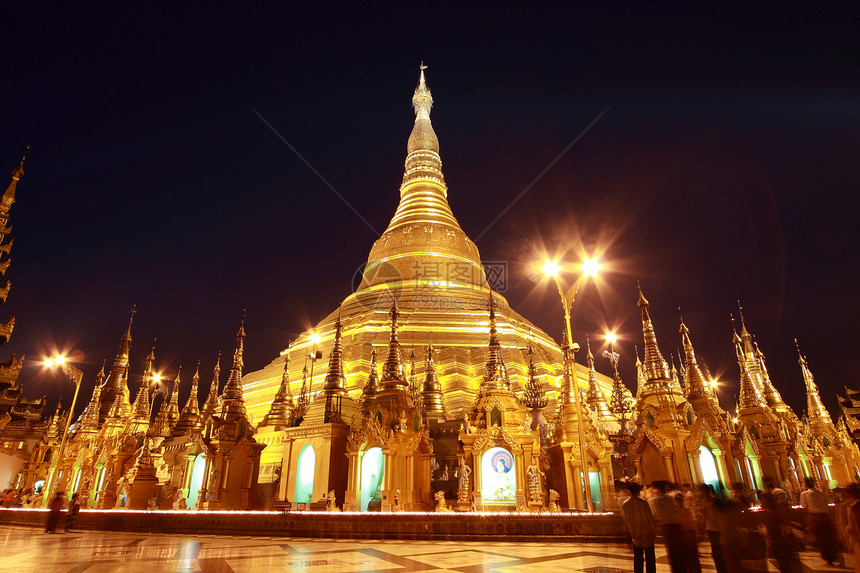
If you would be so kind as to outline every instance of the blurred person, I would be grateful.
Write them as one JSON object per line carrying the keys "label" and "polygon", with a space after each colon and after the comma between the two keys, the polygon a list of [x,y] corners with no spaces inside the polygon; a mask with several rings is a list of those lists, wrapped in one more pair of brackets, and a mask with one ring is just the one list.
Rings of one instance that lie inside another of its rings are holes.
{"label": "blurred person", "polygon": [[767,481],[765,491],[761,496],[761,503],[768,541],[773,557],[777,559],[779,570],[784,573],[799,573],[803,570],[794,543],[793,535],[788,526],[789,508],[787,504],[787,495],[781,488],[777,488],[772,482]]}
{"label": "blurred person", "polygon": [[60,518],[60,514],[64,505],[64,492],[57,492],[54,497],[50,502],[48,506],[49,511],[47,520],[44,532],[54,534]]}
{"label": "blurred person", "polygon": [[698,548],[698,536],[696,528],[696,523],[692,509],[685,504],[685,494],[678,492],[674,497],[677,507],[677,512],[680,521],[683,544],[683,553],[686,566],[685,570],[690,573],[701,573],[700,558]]}
{"label": "blurred person", "polygon": [[724,573],[727,571],[720,540],[722,501],[717,497],[713,486],[706,484],[702,484],[698,486],[698,505],[704,524],[704,529],[710,543],[712,556],[717,573]]}
{"label": "blurred person", "polygon": [[631,535],[634,555],[634,573],[643,573],[643,566],[647,573],[656,573],[655,543],[656,535],[655,520],[648,503],[639,496],[641,486],[633,481],[628,487],[631,496],[621,505],[621,514]]}
{"label": "blurred person", "polygon": [[678,506],[673,496],[668,495],[669,485],[666,481],[657,481],[653,483],[658,495],[649,501],[652,512],[658,524],[667,551],[672,572],[681,573],[687,570],[683,535],[680,515],[678,510]]}
{"label": "blurred person", "polygon": [[73,493],[69,501],[65,522],[64,532],[71,532],[77,516],[80,511],[80,501],[78,493]]}
{"label": "blurred person", "polygon": [[815,487],[814,482],[810,477],[806,479],[806,489],[800,494],[800,502],[807,513],[807,527],[814,540],[813,545],[819,550],[821,557],[828,565],[833,566],[835,562],[841,561],[836,532],[830,515],[829,498],[822,492]]}

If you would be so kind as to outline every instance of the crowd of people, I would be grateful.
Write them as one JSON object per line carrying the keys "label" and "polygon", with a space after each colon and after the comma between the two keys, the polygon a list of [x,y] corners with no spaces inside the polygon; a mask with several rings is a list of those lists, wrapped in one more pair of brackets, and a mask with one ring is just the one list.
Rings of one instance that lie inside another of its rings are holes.
{"label": "crowd of people", "polygon": [[[808,546],[815,547],[827,565],[845,567],[845,554],[860,551],[860,485],[853,484],[846,488],[832,491],[817,489],[812,480],[807,480],[806,488],[796,499],[772,482],[766,482],[765,491],[747,492],[743,484],[735,482],[729,495],[724,496],[709,484],[679,486],[658,480],[646,487],[634,482],[622,484],[619,498],[622,516],[631,536],[634,555],[634,572],[656,572],[655,547],[659,536],[663,539],[672,573],[701,572],[699,540],[710,544],[714,567],[718,573],[733,573],[749,570],[767,570],[766,559],[775,560],[781,572],[800,572],[804,570],[798,551]],[[860,560],[855,560],[855,571],[860,572]]]}

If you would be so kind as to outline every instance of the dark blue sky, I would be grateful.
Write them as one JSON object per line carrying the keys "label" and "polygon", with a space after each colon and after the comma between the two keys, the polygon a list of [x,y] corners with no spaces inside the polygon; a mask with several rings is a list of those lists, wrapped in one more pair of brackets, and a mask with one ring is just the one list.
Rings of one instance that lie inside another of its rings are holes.
{"label": "dark blue sky", "polygon": [[798,336],[831,410],[842,384],[857,386],[860,272],[855,194],[860,180],[860,52],[856,4],[782,4],[709,10],[687,4],[608,9],[567,4],[533,9],[521,3],[449,9],[440,4],[376,9],[366,3],[296,6],[264,2],[224,9],[212,4],[69,6],[53,8],[18,6],[4,17],[4,127],[0,153],[10,173],[25,144],[33,148],[13,211],[13,292],[0,312],[17,317],[16,332],[1,353],[26,352],[33,360],[22,375],[29,396],[57,392],[61,378],[43,375],[34,360],[54,346],[78,349],[88,396],[101,359],[112,360],[131,305],[138,304],[131,373],[138,374],[153,337],[158,337],[157,364],[169,373],[202,360],[206,379],[219,348],[229,354],[243,308],[247,308],[247,370],[261,368],[298,333],[328,313],[351,291],[353,277],[376,237],[252,112],[257,108],[378,231],[384,229],[397,203],[418,61],[426,61],[450,202],[464,230],[474,238],[606,107],[610,111],[477,242],[484,260],[509,262],[510,290],[504,294],[518,311],[555,336],[560,330],[560,309],[553,291],[535,288],[530,269],[541,244],[558,253],[579,244],[603,248],[608,269],[599,292],[591,286],[581,293],[574,319],[579,339],[612,325],[620,329],[624,379],[633,387],[632,350],[641,340],[634,281],[640,279],[652,305],[659,340],[666,355],[679,347],[677,309],[680,304],[701,358],[726,381],[727,406],[737,385],[729,316],[741,299],[749,328],[756,333],[776,385],[798,412],[806,408],[792,339]]}

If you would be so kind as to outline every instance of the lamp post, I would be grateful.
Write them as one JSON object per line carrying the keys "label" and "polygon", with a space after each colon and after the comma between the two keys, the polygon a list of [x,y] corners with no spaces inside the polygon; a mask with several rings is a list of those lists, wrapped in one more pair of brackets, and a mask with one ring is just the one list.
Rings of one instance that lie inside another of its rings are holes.
{"label": "lamp post", "polygon": [[309,398],[312,394],[313,376],[315,361],[323,357],[322,351],[317,351],[316,346],[321,340],[321,335],[316,332],[311,332],[310,339],[312,343],[312,351],[307,355],[311,362],[311,366],[308,392]]}
{"label": "lamp post", "polygon": [[75,385],[75,391],[69,413],[67,417],[65,427],[58,454],[53,459],[50,471],[50,479],[45,491],[43,498],[43,503],[47,501],[55,481],[55,475],[59,464],[63,460],[64,449],[71,421],[74,411],[83,375],[82,371],[67,362],[65,356],[59,355],[53,358],[45,360],[44,364],[48,367],[59,366],[65,374]]}
{"label": "lamp post", "polygon": [[161,383],[160,385],[161,378],[161,374],[153,374],[151,378],[150,387],[152,387],[152,395],[150,409],[150,416],[152,417],[154,407],[154,403],[156,396],[161,390]]}
{"label": "lamp post", "polygon": [[579,266],[581,274],[569,289],[565,290],[562,285],[559,275],[561,268],[556,260],[547,260],[541,269],[547,277],[553,278],[558,290],[563,306],[567,339],[563,351],[565,368],[571,374],[577,416],[578,438],[582,477],[587,509],[590,513],[594,511],[588,472],[588,463],[585,456],[584,432],[581,400],[578,382],[576,378],[574,354],[576,347],[572,344],[571,308],[583,280],[590,276],[595,277],[602,267],[596,257],[592,259],[586,258],[583,264]]}

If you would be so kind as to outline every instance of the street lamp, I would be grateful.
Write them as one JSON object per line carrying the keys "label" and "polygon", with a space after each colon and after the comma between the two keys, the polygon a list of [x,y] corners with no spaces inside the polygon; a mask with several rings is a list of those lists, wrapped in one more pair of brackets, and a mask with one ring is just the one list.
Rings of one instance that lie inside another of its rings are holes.
{"label": "street lamp", "polygon": [[152,416],[154,407],[154,403],[156,395],[161,392],[161,386],[160,382],[162,378],[161,375],[156,373],[151,376],[150,388],[152,386],[152,394],[150,410],[150,416]]}
{"label": "street lamp", "polygon": [[583,280],[590,276],[595,278],[602,267],[596,257],[592,259],[587,258],[579,267],[581,274],[569,289],[564,289],[559,275],[562,269],[557,260],[546,260],[541,269],[547,277],[553,278],[558,290],[562,302],[565,318],[566,336],[566,343],[563,352],[566,371],[570,372],[575,398],[575,404],[577,415],[581,468],[586,505],[589,512],[594,511],[588,472],[588,465],[585,455],[585,446],[582,408],[578,381],[576,380],[575,362],[573,354],[577,348],[573,343],[571,321],[571,308]]}
{"label": "street lamp", "polygon": [[317,351],[316,346],[322,339],[321,335],[318,332],[312,331],[310,335],[310,340],[312,344],[312,351],[307,355],[311,362],[310,376],[308,394],[312,396],[313,374],[315,361],[323,357],[322,351]]}
{"label": "street lamp", "polygon": [[75,391],[69,413],[66,421],[65,428],[58,453],[53,459],[50,471],[50,478],[43,497],[43,502],[47,501],[49,495],[54,482],[55,475],[58,465],[63,458],[64,449],[71,421],[74,411],[83,375],[82,371],[70,364],[64,355],[58,355],[53,358],[46,359],[43,364],[47,367],[59,366],[65,374],[75,385]]}

